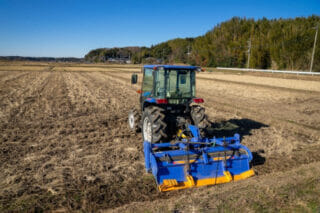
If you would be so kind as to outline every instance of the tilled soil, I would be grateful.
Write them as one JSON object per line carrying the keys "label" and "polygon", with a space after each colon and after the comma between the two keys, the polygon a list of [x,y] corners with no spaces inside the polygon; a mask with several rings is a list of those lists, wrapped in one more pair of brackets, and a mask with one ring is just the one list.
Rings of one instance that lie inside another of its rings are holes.
{"label": "tilled soil", "polygon": [[[135,209],[135,203],[138,202],[137,206],[146,202],[152,205],[165,204],[169,205],[184,198],[186,194],[191,197],[211,191],[216,187],[222,194],[231,189],[226,185],[199,188],[194,195],[193,189],[164,193],[158,193],[153,177],[145,173],[144,166],[141,135],[131,133],[127,126],[127,114],[130,108],[138,105],[138,94],[134,91],[140,87],[130,85],[130,75],[137,68],[111,67],[106,72],[66,71],[50,66],[40,71],[0,71],[0,78],[0,199],[0,210],[7,211],[61,210],[66,211],[75,210],[96,211],[100,209],[111,209],[121,207],[117,211]],[[303,90],[303,82],[297,90],[291,86],[281,88],[268,85],[260,85],[230,81],[206,74],[206,76],[199,74],[197,84],[198,96],[205,98],[205,106],[212,123],[213,135],[229,135],[239,132],[242,136],[242,142],[254,152],[253,168],[257,174],[252,183],[257,187],[257,182],[277,173],[289,171],[320,161],[320,98],[316,80],[312,84],[312,90]],[[242,182],[238,182],[233,185],[239,188]],[[250,186],[250,178],[245,183]],[[309,79],[304,79],[307,85]],[[290,86],[290,79],[286,79]],[[267,183],[272,185],[272,180]]]}
{"label": "tilled soil", "polygon": [[65,207],[72,209],[109,208],[133,201],[140,201],[171,196],[167,194],[161,194],[157,192],[152,177],[144,173],[141,136],[130,133],[127,128],[127,111],[136,104],[137,98],[133,96],[128,96],[130,89],[99,73],[30,72],[25,75],[17,72],[15,80],[5,80],[1,85],[1,113],[0,160],[1,164],[0,185],[1,207],[10,209],[19,206],[23,208],[32,208],[36,206],[46,209]]}

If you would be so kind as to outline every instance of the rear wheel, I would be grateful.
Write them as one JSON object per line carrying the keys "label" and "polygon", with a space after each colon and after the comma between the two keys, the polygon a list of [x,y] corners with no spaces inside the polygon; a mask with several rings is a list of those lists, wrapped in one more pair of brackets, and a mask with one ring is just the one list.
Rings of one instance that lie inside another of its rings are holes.
{"label": "rear wheel", "polygon": [[195,125],[201,130],[201,129],[205,129],[209,127],[209,122],[205,113],[205,108],[202,107],[198,105],[193,105],[195,106],[191,106],[191,110],[190,114],[194,124]]}
{"label": "rear wheel", "polygon": [[128,120],[129,128],[134,132],[139,132],[141,130],[140,125],[141,116],[140,115],[136,109],[131,109],[128,116]]}
{"label": "rear wheel", "polygon": [[142,116],[142,131],[143,139],[144,141],[148,141],[152,143],[157,143],[165,141],[167,138],[167,125],[165,122],[165,114],[163,113],[163,109],[162,109],[158,107],[152,106],[145,109]]}

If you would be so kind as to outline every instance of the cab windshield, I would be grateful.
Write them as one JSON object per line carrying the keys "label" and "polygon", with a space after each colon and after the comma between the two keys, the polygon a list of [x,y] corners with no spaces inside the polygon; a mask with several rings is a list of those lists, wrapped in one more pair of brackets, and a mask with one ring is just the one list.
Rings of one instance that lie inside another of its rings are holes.
{"label": "cab windshield", "polygon": [[157,72],[156,79],[155,95],[158,97],[161,97],[174,99],[191,98],[195,96],[195,71],[191,70],[172,69],[168,69],[166,70],[162,69]]}

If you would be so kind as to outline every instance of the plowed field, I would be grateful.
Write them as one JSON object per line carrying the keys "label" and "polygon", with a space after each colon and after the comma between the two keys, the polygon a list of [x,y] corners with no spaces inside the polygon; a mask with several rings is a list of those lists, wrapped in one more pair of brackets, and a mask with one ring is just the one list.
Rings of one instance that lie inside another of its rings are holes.
{"label": "plowed field", "polygon": [[158,192],[152,176],[145,173],[141,134],[132,134],[127,127],[127,115],[130,108],[138,105],[138,85],[130,86],[130,75],[140,70],[139,66],[59,64],[19,64],[1,63],[0,69],[0,211],[74,211],[159,212],[240,211],[283,210],[320,211],[320,78],[313,76],[290,76],[249,73],[245,74],[216,72],[208,72],[197,74],[197,96],[204,98],[206,111],[214,126],[216,135],[231,135],[236,132],[241,134],[243,144],[249,147],[254,154],[253,167],[257,175],[249,179],[227,184],[163,193]]}

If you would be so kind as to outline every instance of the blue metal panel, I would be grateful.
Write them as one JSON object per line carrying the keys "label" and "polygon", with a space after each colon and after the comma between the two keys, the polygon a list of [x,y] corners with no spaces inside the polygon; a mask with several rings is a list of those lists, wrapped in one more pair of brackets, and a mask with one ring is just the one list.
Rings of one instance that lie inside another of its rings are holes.
{"label": "blue metal panel", "polygon": [[147,97],[145,96],[150,96],[151,94],[152,93],[148,91],[143,93],[142,92],[142,96]]}
{"label": "blue metal panel", "polygon": [[[249,164],[249,160],[247,155],[241,155],[239,156],[232,156],[228,159],[224,160],[223,156],[220,157],[223,159],[215,160],[209,157],[207,163],[201,158],[189,164],[190,168],[189,173],[195,180],[202,179],[215,178],[224,176],[224,171],[229,171],[231,175],[237,175],[249,170],[250,169]],[[178,181],[178,182],[182,182],[186,181],[186,176],[187,176],[185,168],[186,164],[184,163],[180,163],[176,164],[157,160],[153,166],[158,169],[153,169],[153,174],[155,177],[158,184],[162,184],[164,179],[174,179]],[[154,159],[160,159],[154,155]]]}
{"label": "blue metal panel", "polygon": [[156,103],[156,99],[154,98],[147,98],[145,101],[149,103]]}
{"label": "blue metal panel", "polygon": [[147,142],[144,142],[144,149],[145,163],[145,167],[147,172],[151,172],[150,157],[152,148],[151,147],[151,143]]}
{"label": "blue metal panel", "polygon": [[[224,176],[224,171],[228,170],[229,171],[231,169],[226,169],[223,161],[212,161],[208,164],[205,164],[200,162],[192,163],[190,165],[190,169],[189,174],[193,177],[195,181],[199,179],[204,179],[221,177]],[[185,164],[171,165],[160,165],[158,164],[159,167],[158,172],[155,176],[158,184],[162,184],[163,180],[170,179],[174,179],[178,181],[179,182],[185,182],[186,180]],[[239,174],[243,172],[240,170],[234,172],[235,174]],[[244,170],[242,171],[246,171],[248,170]]]}

